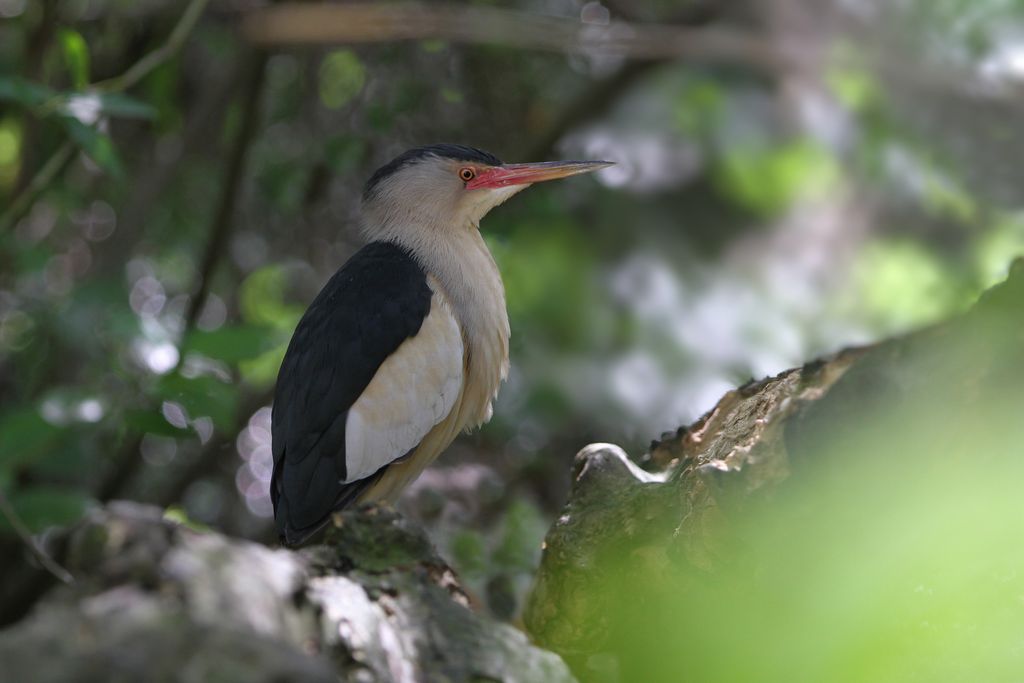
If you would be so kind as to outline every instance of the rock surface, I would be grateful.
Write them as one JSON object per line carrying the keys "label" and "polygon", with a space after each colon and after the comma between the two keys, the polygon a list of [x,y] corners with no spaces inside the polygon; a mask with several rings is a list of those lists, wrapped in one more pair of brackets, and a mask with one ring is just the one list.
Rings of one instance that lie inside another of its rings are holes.
{"label": "rock surface", "polygon": [[375,508],[340,514],[324,545],[297,553],[226,538],[216,533],[195,531],[162,518],[159,509],[115,502],[92,513],[68,534],[63,562],[76,578],[75,584],[52,591],[27,618],[0,634],[0,653],[4,680],[38,682],[115,681],[338,681],[420,683],[439,681],[522,683],[569,682],[572,678],[558,656],[531,646],[522,632],[474,613],[452,572],[435,554],[423,534],[390,510]]}

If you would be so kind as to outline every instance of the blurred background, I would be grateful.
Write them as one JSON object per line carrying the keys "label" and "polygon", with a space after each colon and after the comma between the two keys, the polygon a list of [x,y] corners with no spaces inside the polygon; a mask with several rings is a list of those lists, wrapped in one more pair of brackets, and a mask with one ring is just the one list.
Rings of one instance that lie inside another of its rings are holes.
{"label": "blurred background", "polygon": [[512,369],[490,424],[461,440],[405,494],[401,508],[427,525],[435,542],[494,615],[515,620],[539,556],[542,536],[564,500],[573,454],[590,441],[614,441],[639,457],[651,439],[699,417],[728,389],[840,349],[929,324],[967,307],[1024,249],[1024,3],[1020,0],[519,0],[411,5],[331,3],[329,15],[307,15],[298,3],[243,0],[0,0],[0,491],[0,557],[12,558],[20,546],[11,518],[33,533],[71,521],[100,500],[127,498],[159,504],[176,517],[245,537],[273,541],[267,488],[271,470],[269,403],[278,366],[298,317],[330,275],[358,248],[358,198],[369,173],[408,147],[443,141],[479,146],[510,162],[571,158],[608,158],[618,165],[595,176],[533,188],[489,215],[482,229],[504,275],[512,326]]}

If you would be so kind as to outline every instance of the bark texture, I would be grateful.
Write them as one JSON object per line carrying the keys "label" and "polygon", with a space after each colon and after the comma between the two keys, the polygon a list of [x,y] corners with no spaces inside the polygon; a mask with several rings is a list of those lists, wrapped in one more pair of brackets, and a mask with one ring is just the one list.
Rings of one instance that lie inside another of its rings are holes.
{"label": "bark texture", "polygon": [[[690,608],[688,595],[700,593],[726,567],[737,544],[745,541],[735,529],[795,492],[804,480],[826,487],[862,463],[839,462],[829,454],[854,452],[865,461],[885,460],[879,471],[908,488],[925,485],[930,467],[982,467],[989,453],[973,453],[970,440],[979,437],[974,425],[984,425],[985,435],[1003,439],[1007,452],[1020,451],[1019,424],[1024,412],[1024,260],[1017,260],[1008,281],[987,292],[965,315],[908,336],[840,353],[728,392],[712,410],[693,424],[662,436],[636,464],[614,444],[590,444],[576,455],[569,501],[547,535],[542,562],[525,614],[526,627],[537,643],[561,654],[582,681],[628,681],[651,669],[648,664],[627,659],[672,660],[663,680],[702,680],[685,675],[687,656],[675,654],[687,643],[670,640],[664,628],[683,620],[663,610]],[[933,460],[909,462],[909,453],[929,453]],[[736,591],[758,585],[755,578]],[[740,636],[722,632],[722,639]]]}
{"label": "bark texture", "polygon": [[340,515],[325,544],[300,552],[277,550],[207,532],[198,532],[166,520],[156,508],[116,502],[94,512],[67,535],[64,561],[77,582],[51,592],[26,619],[0,634],[0,653],[4,680],[43,682],[188,681],[304,681],[521,683],[573,681],[560,657],[531,646],[522,632],[474,613],[451,570],[436,556],[424,535],[390,510],[372,508]]}

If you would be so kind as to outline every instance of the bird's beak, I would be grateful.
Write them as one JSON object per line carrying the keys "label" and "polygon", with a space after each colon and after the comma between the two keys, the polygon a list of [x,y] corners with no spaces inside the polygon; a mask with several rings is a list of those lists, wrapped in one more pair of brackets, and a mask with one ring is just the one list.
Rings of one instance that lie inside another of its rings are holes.
{"label": "bird's beak", "polygon": [[591,172],[611,166],[615,162],[601,161],[555,161],[545,162],[502,165],[486,169],[466,184],[466,189],[499,188],[516,185],[526,185]]}

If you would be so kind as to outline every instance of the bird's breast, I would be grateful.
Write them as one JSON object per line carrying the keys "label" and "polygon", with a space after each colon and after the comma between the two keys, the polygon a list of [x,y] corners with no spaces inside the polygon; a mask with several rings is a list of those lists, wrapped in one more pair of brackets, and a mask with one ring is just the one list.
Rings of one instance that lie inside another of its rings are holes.
{"label": "bird's breast", "polygon": [[505,301],[504,289],[497,266],[479,234],[473,230],[472,238],[459,251],[460,257],[456,262],[443,264],[431,273],[428,282],[437,295],[445,297],[453,310],[462,333],[464,345],[464,383],[458,418],[458,429],[472,428],[490,420],[492,412],[492,402],[508,372],[510,330]]}

